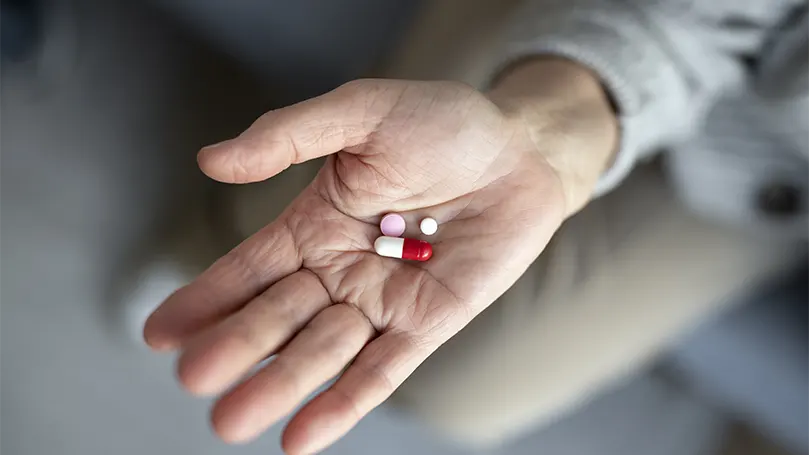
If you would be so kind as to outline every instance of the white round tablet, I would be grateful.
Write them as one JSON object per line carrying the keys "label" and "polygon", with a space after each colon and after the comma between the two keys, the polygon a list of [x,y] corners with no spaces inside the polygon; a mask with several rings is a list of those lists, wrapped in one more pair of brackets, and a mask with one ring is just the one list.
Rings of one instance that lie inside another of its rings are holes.
{"label": "white round tablet", "polygon": [[420,228],[421,232],[425,235],[432,235],[436,233],[438,228],[438,223],[434,218],[428,217],[421,220],[420,224]]}

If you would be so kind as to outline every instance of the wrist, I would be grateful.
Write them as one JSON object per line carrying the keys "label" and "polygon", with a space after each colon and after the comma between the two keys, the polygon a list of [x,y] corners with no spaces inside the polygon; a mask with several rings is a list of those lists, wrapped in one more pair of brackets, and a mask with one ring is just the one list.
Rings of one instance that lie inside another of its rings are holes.
{"label": "wrist", "polygon": [[600,176],[611,165],[618,146],[619,130],[617,116],[606,92],[596,75],[586,67],[566,59],[548,57],[523,61],[511,66],[501,73],[495,82],[488,96],[519,129],[527,134],[533,147],[553,169],[560,179],[566,199],[568,216],[573,214],[587,203]]}

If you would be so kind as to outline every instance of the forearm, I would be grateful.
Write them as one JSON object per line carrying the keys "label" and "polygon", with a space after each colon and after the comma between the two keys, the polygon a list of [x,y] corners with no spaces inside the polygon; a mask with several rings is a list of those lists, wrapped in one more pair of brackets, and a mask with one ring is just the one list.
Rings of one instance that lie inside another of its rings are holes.
{"label": "forearm", "polygon": [[512,118],[528,131],[538,151],[556,171],[560,178],[566,195],[568,217],[582,208],[590,198],[600,175],[610,166],[618,147],[619,126],[617,118],[608,96],[597,76],[585,67],[572,61],[554,57],[537,57],[518,62],[505,69],[496,79],[489,94],[490,99],[502,109],[506,115]]}
{"label": "forearm", "polygon": [[[707,2],[684,2],[676,0],[526,0],[511,19],[500,61],[492,66],[494,72],[504,63],[550,55],[578,62],[596,73],[614,101],[620,126],[620,143],[608,169],[604,170],[594,190],[595,195],[603,194],[620,183],[639,159],[678,143],[696,131],[716,96],[723,90],[746,81],[748,68],[739,56],[757,56],[765,47],[761,46],[774,27],[781,23],[795,0],[754,0],[730,7],[731,1]],[[741,16],[745,19],[745,28],[734,25]]]}

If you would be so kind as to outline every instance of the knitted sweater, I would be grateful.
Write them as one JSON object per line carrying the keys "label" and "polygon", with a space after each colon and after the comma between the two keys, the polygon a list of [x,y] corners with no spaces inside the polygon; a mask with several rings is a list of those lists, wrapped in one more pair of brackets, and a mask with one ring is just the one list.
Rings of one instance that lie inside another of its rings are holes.
{"label": "knitted sweater", "polygon": [[505,56],[509,59],[535,53],[561,54],[592,67],[599,74],[616,101],[621,122],[621,147],[613,167],[602,177],[596,192],[605,192],[619,183],[639,159],[661,150],[667,150],[667,168],[679,195],[691,208],[706,216],[797,236],[807,236],[807,181],[809,177],[809,28],[805,2],[798,0],[532,0],[516,16]]}
{"label": "knitted sweater", "polygon": [[480,87],[510,61],[536,55],[560,55],[580,62],[597,72],[615,101],[621,125],[621,145],[612,167],[603,175],[596,189],[596,197],[620,184],[637,162],[662,151],[669,179],[682,201],[700,215],[774,235],[806,239],[809,190],[809,27],[806,0],[473,0],[453,1],[441,1],[393,61],[387,75],[398,77],[462,79]]}

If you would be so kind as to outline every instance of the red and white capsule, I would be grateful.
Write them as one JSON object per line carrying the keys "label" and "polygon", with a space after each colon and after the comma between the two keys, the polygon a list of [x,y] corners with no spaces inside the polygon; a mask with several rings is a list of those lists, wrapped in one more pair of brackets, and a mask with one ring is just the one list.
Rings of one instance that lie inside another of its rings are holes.
{"label": "red and white capsule", "polygon": [[426,261],[430,259],[433,253],[431,244],[424,241],[413,239],[385,236],[378,237],[374,244],[374,248],[377,254],[381,256],[402,259],[420,261]]}

